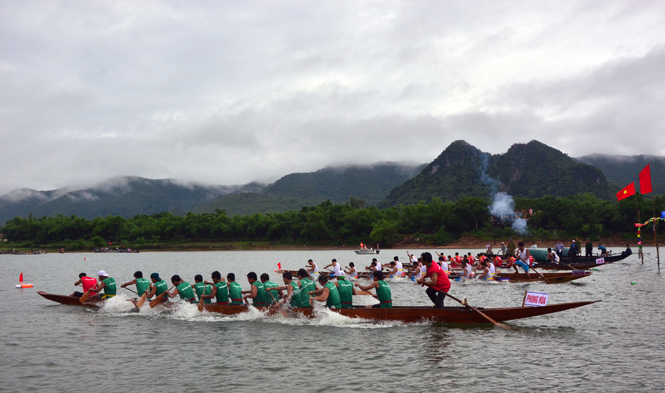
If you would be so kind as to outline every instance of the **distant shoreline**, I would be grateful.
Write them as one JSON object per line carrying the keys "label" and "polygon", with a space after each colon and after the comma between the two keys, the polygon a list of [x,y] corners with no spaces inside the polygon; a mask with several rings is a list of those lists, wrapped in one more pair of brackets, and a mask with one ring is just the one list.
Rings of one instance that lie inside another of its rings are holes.
{"label": "distant shoreline", "polygon": [[[191,252],[214,251],[330,251],[356,251],[359,247],[351,246],[314,245],[282,245],[261,243],[257,244],[251,242],[244,244],[227,244],[221,243],[213,245],[200,245],[193,243],[166,246],[162,248],[152,248],[138,249],[139,253],[150,252]],[[385,253],[377,255],[384,255],[392,250],[446,250],[479,249],[484,250],[489,243],[496,253],[501,247],[501,241],[486,241],[469,237],[464,237],[458,241],[444,245],[435,245],[415,243],[399,243],[390,248],[379,248]],[[595,253],[599,244],[603,244],[615,253],[623,251],[627,243],[635,250],[638,246],[636,242],[623,242],[616,239],[608,239],[608,241],[592,241]],[[555,246],[555,241],[536,241],[537,248],[542,249]],[[65,249],[65,253],[94,253],[94,250],[82,250],[70,251]],[[642,246],[649,247],[656,247],[652,239],[651,243],[645,239]],[[3,255],[11,255],[11,248],[1,247]],[[21,251],[24,255],[32,249],[28,248],[16,248],[17,251]],[[49,254],[59,254],[59,249],[48,249]],[[101,254],[118,253],[114,248],[109,248],[109,252],[101,252]],[[580,239],[581,247],[584,251],[584,240]],[[525,241],[527,248],[531,246],[530,242]],[[570,241],[564,241],[565,246],[569,246]],[[522,240],[516,239],[515,244]],[[368,256],[376,254],[364,254]],[[507,244],[508,240],[503,242]]]}

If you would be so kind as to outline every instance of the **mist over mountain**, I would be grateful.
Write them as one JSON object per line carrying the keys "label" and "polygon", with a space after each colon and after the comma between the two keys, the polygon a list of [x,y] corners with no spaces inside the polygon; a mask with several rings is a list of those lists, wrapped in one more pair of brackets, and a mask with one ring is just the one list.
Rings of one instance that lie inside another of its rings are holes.
{"label": "mist over mountain", "polygon": [[455,201],[466,196],[471,196],[489,199],[491,194],[498,192],[505,192],[515,197],[536,198],[546,196],[560,197],[588,192],[605,199],[612,197],[613,189],[600,169],[578,162],[561,152],[537,141],[532,141],[526,144],[515,144],[504,154],[491,155],[483,152],[464,141],[459,140],[452,143],[418,175],[392,190],[378,206],[384,208],[401,204],[413,204],[423,201],[427,202],[436,197],[445,200]]}
{"label": "mist over mountain", "polygon": [[577,161],[591,165],[601,169],[607,178],[616,188],[620,189],[632,182],[636,182],[636,188],[639,192],[639,174],[648,164],[651,168],[652,186],[654,193],[659,194],[665,193],[665,157],[646,155],[624,156],[619,155],[594,154],[576,158]]}
{"label": "mist over mountain", "polygon": [[15,190],[0,197],[0,224],[16,216],[27,217],[31,212],[33,217],[52,216],[57,214],[70,215],[91,219],[99,216],[116,215],[128,218],[140,214],[152,214],[165,211],[186,212],[198,205],[223,194],[258,189],[263,186],[252,183],[242,186],[213,186],[184,182],[168,179],[156,180],[137,177],[118,177],[100,183],[92,188],[70,191],[65,189],[52,191],[38,191],[25,189]]}
{"label": "mist over mountain", "polygon": [[217,209],[223,209],[230,215],[259,213],[277,213],[317,204],[326,200],[330,200],[334,203],[342,203],[349,202],[350,198],[361,199],[368,205],[375,205],[385,197],[390,190],[419,173],[425,164],[384,162],[370,165],[351,165],[325,168],[314,172],[304,173],[293,173],[285,176],[256,193],[236,193],[232,195],[221,196],[196,208],[195,212],[211,212]]}

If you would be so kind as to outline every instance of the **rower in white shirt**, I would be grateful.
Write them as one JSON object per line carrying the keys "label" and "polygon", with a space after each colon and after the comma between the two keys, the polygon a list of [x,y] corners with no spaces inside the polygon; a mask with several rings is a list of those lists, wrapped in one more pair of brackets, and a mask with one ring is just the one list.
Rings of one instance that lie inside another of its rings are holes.
{"label": "rower in white shirt", "polygon": [[344,269],[344,271],[349,278],[353,278],[358,279],[358,272],[356,267],[355,266],[354,262],[350,262],[348,267]]}
{"label": "rower in white shirt", "polygon": [[331,267],[333,268],[333,272],[331,274],[332,277],[334,277],[338,276],[341,271],[341,267],[340,267],[339,263],[337,263],[336,259],[332,259],[331,264],[328,265],[323,268],[324,269]]}
{"label": "rower in white shirt", "polygon": [[319,273],[318,266],[314,263],[312,259],[309,259],[308,261],[309,267],[307,267],[307,271],[311,276],[315,278],[318,277]]}

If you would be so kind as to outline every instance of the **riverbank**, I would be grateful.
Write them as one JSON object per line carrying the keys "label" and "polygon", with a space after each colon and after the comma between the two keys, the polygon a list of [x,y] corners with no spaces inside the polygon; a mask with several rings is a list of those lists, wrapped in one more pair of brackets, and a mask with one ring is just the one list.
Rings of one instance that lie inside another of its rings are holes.
{"label": "riverbank", "polygon": [[[231,242],[191,242],[147,244],[130,248],[142,252],[212,251],[291,251],[314,250],[357,250],[358,246],[327,244],[323,242],[306,244],[285,244],[277,242],[257,241],[235,241]],[[494,250],[500,250],[502,242],[508,243],[510,239],[496,240],[488,240],[470,236],[463,236],[455,241],[444,245],[429,244],[416,238],[408,238],[404,241],[395,244],[391,247],[384,247],[380,250],[401,249],[425,250],[440,249],[485,249],[487,245],[491,245]],[[592,242],[595,250],[599,244],[603,244],[609,249],[613,248],[615,252],[625,249],[627,242],[618,235],[614,237]],[[534,243],[539,248],[553,247],[556,241],[540,239],[512,239],[516,244],[523,240],[526,246],[531,247]],[[10,254],[14,248],[16,253],[29,254],[33,248],[25,247],[14,247],[6,242],[0,249],[0,253]],[[58,253],[61,247],[50,247],[44,248],[40,247],[36,250],[47,249],[48,253]],[[80,252],[91,252],[91,249],[73,250],[65,247],[65,253]],[[643,243],[647,246],[655,246],[653,239],[645,239]],[[571,239],[560,239],[567,246],[571,243]],[[637,248],[637,241],[628,242],[632,248]],[[116,247],[109,247],[109,253],[116,253]],[[586,239],[579,239],[583,248]]]}

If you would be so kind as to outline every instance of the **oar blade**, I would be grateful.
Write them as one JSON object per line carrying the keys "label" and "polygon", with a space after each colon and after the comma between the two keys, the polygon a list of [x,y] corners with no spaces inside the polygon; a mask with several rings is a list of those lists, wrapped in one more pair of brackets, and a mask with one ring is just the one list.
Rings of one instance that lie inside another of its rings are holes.
{"label": "oar blade", "polygon": [[88,299],[90,295],[90,291],[86,291],[79,299],[82,304],[86,302]]}
{"label": "oar blade", "polygon": [[153,300],[149,303],[150,308],[153,308],[161,302],[166,292],[164,292],[158,296]]}
{"label": "oar blade", "polygon": [[141,297],[136,303],[136,307],[141,308],[144,304],[147,298],[147,294],[145,292]]}

